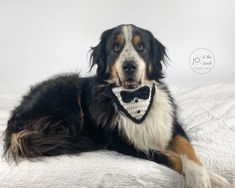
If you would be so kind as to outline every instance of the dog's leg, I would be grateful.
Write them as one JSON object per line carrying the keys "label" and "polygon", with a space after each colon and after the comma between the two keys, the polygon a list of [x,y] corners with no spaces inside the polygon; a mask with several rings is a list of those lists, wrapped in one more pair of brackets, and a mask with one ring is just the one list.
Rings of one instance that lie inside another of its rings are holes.
{"label": "dog's leg", "polygon": [[187,186],[191,188],[228,188],[229,186],[228,182],[222,177],[212,172],[210,172],[205,168],[202,165],[189,141],[187,139],[185,134],[178,135],[174,135],[169,146],[170,150],[162,151],[155,151],[151,150],[148,152],[144,152],[136,149],[132,144],[128,143],[118,135],[114,134],[115,135],[110,136],[111,139],[108,144],[107,149],[112,150],[128,155],[144,159],[147,159],[166,166],[172,169],[185,176]]}
{"label": "dog's leg", "polygon": [[188,187],[197,188],[225,188],[229,187],[229,184],[227,180],[220,176],[214,173],[209,171],[203,166],[201,162],[197,156],[195,151],[190,143],[187,138],[181,135],[175,135],[172,140],[170,144],[170,149],[174,152],[178,154],[182,162],[182,173],[185,177],[186,179],[186,183]]}

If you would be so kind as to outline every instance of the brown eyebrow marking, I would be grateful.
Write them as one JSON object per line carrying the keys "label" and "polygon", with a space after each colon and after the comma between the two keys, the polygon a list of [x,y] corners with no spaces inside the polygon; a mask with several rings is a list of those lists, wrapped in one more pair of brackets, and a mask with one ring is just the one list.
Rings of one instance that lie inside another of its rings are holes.
{"label": "brown eyebrow marking", "polygon": [[141,43],[142,40],[140,35],[138,34],[136,34],[133,39],[134,46],[135,45],[136,45],[140,43]]}
{"label": "brown eyebrow marking", "polygon": [[124,35],[122,34],[118,34],[115,39],[115,41],[119,43],[120,44],[124,44],[125,40]]}

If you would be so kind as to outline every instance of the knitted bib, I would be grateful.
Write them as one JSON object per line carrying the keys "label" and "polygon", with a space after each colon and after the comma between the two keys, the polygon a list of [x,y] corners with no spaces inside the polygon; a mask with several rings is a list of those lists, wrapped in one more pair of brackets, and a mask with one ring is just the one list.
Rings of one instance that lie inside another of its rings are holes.
{"label": "knitted bib", "polygon": [[151,107],[153,100],[155,92],[155,84],[151,85],[147,85],[140,88],[134,90],[130,90],[120,87],[114,87],[111,89],[112,97],[117,105],[118,109],[123,112],[126,116],[136,123],[140,123],[144,121]]}

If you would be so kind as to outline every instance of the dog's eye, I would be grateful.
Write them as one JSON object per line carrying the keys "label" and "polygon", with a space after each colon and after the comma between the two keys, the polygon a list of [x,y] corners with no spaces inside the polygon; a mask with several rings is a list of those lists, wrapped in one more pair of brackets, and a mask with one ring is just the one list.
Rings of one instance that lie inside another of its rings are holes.
{"label": "dog's eye", "polygon": [[142,42],[138,44],[137,45],[137,50],[141,52],[145,49],[143,42]]}
{"label": "dog's eye", "polygon": [[113,46],[113,50],[116,52],[119,52],[121,50],[121,46],[118,42],[114,42]]}

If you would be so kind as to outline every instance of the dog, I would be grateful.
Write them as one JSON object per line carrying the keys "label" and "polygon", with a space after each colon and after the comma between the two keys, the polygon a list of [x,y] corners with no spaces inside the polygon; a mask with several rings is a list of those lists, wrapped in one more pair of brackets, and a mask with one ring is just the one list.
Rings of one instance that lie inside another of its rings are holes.
{"label": "dog", "polygon": [[64,154],[76,154],[81,152],[105,149],[148,160],[167,166],[184,176],[188,187],[199,188],[229,187],[228,181],[215,173],[207,170],[199,159],[177,117],[177,107],[166,84],[162,81],[164,77],[162,67],[167,57],[166,50],[163,44],[155,38],[150,31],[149,31],[130,24],[118,26],[103,32],[99,44],[91,49],[91,69],[97,65],[96,75],[89,77],[80,77],[77,73],[55,76],[32,87],[29,92],[23,97],[21,103],[11,113],[5,133],[4,155],[8,161],[16,161],[23,157],[30,159],[38,158],[44,156],[52,156]]}

